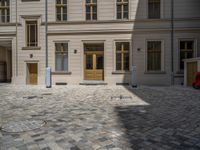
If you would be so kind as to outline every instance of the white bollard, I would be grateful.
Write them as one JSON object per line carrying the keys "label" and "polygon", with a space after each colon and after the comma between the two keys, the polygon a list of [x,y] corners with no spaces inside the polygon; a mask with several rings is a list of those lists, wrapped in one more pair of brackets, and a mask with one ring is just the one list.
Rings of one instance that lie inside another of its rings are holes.
{"label": "white bollard", "polygon": [[131,81],[132,87],[137,88],[137,70],[136,66],[132,66],[131,71]]}
{"label": "white bollard", "polygon": [[46,80],[45,85],[46,83],[46,88],[51,88],[52,86],[51,72],[51,68],[49,67],[47,67],[46,70]]}

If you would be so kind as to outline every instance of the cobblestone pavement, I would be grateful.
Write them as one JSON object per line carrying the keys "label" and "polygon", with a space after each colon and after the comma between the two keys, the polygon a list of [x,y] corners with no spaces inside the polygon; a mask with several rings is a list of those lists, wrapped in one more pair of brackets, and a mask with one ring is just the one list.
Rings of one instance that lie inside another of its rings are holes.
{"label": "cobblestone pavement", "polygon": [[[35,86],[31,87],[27,86],[16,86],[0,84],[0,125],[2,129],[0,132],[0,150],[108,150],[177,150],[196,150],[200,149],[200,91],[194,90],[189,88],[177,87],[140,87],[136,89],[132,89],[128,87],[116,86],[58,86],[51,89],[46,89],[43,87]],[[35,124],[41,123],[41,121],[46,121],[45,125],[30,131],[30,127],[27,127],[30,122],[33,129]],[[10,125],[6,128],[11,132],[4,132],[2,127],[6,126],[6,122]]]}

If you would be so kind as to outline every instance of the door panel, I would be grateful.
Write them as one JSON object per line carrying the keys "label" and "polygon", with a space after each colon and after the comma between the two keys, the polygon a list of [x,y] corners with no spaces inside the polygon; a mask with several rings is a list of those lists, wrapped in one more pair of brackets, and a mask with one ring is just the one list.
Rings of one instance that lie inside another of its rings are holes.
{"label": "door panel", "polygon": [[189,62],[191,63],[187,63],[187,84],[188,86],[192,86],[192,84],[196,76],[197,70],[197,62]]}
{"label": "door panel", "polygon": [[38,67],[36,63],[29,63],[28,65],[27,63],[28,71],[27,83],[31,85],[37,85],[38,81]]}

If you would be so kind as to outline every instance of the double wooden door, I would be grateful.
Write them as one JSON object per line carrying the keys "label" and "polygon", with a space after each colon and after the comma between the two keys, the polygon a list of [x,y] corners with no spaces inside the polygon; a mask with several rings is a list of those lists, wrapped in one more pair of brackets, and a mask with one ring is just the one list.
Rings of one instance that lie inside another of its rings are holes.
{"label": "double wooden door", "polygon": [[84,69],[84,79],[87,80],[104,80],[104,56],[103,51],[89,51],[85,52]]}

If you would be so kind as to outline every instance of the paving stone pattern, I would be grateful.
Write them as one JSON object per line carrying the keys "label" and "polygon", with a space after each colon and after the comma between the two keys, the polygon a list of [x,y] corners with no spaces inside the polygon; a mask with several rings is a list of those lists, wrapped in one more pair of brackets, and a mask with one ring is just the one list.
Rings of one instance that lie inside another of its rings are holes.
{"label": "paving stone pattern", "polygon": [[[140,87],[136,89],[132,89],[128,87],[118,86],[58,86],[48,89],[38,86],[15,86],[4,84],[0,84],[0,126],[3,126],[7,123],[19,122],[29,120],[38,120],[47,121],[46,125],[34,130],[20,133],[10,133],[0,130],[0,150],[196,150],[200,149],[200,91],[194,90],[190,88],[176,87]],[[14,129],[16,128],[14,125],[9,127]]]}

